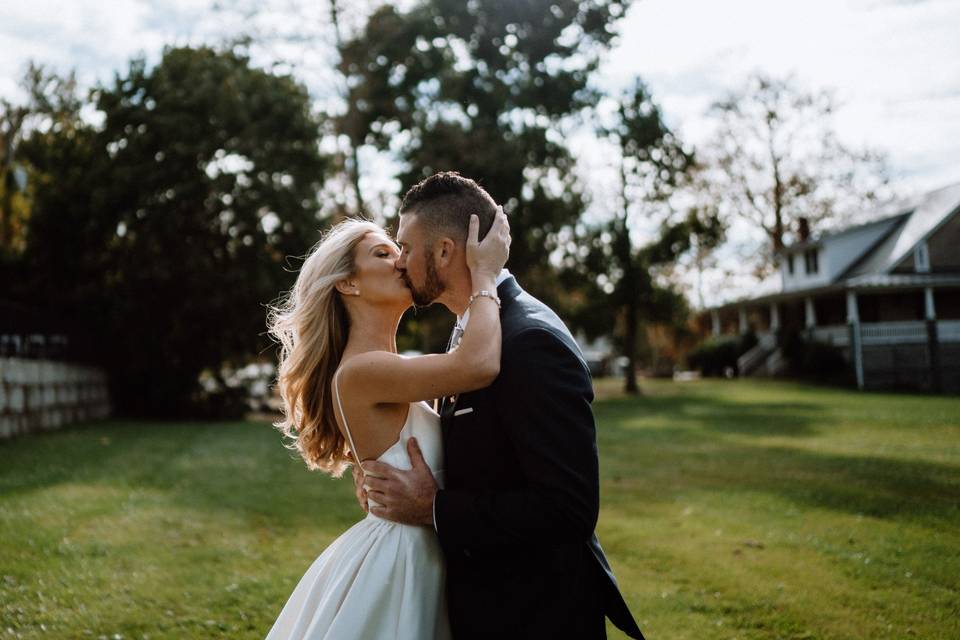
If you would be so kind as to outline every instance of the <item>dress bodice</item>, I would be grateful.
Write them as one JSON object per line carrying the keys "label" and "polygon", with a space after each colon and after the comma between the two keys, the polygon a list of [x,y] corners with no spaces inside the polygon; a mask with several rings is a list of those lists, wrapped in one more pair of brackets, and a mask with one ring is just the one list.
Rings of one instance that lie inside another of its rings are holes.
{"label": "dress bodice", "polygon": [[425,461],[430,468],[438,482],[442,485],[443,463],[443,449],[439,415],[435,412],[424,402],[415,402],[410,404],[407,418],[399,434],[398,440],[376,459],[399,469],[408,470],[412,467],[407,451],[407,442],[411,437],[415,437],[419,445]]}
{"label": "dress bodice", "polygon": [[[442,434],[439,415],[424,402],[410,403],[407,418],[399,434],[398,440],[378,457],[377,461],[386,463],[398,469],[409,470],[412,466],[407,450],[407,442],[411,437],[415,437],[425,460],[440,488],[444,487]],[[373,500],[368,498],[368,505],[381,506]],[[377,516],[368,512],[368,519],[381,519]]]}
{"label": "dress bodice", "polygon": [[[396,441],[375,460],[402,470],[408,470],[413,467],[406,449],[410,437],[415,437],[425,461],[440,488],[444,487],[443,468],[443,449],[440,416],[424,402],[410,402],[407,416]],[[334,375],[334,388],[337,407],[341,416],[350,448],[355,452],[356,448],[346,416],[343,409],[339,386],[339,369]],[[372,500],[368,500],[369,504],[382,506]],[[376,518],[372,513],[367,517]]]}

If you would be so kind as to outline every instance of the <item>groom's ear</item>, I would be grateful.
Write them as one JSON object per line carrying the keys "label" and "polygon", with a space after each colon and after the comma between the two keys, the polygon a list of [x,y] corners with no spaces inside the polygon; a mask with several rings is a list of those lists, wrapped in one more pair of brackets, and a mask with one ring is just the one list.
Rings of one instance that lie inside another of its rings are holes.
{"label": "groom's ear", "polygon": [[454,240],[448,237],[441,237],[435,246],[435,258],[437,266],[443,268],[449,267],[455,256],[457,246]]}

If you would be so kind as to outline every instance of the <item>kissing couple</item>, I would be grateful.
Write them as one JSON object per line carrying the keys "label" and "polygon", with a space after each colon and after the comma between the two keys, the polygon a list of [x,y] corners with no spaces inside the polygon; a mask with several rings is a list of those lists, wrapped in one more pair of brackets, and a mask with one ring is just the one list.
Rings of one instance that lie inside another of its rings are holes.
{"label": "kissing couple", "polygon": [[[622,596],[594,531],[599,511],[598,462],[590,371],[567,327],[550,308],[523,290],[505,268],[511,242],[507,216],[479,184],[452,171],[426,178],[407,192],[401,205],[396,243],[379,225],[350,219],[335,225],[310,251],[290,292],[270,313],[269,332],[282,344],[277,382],[283,401],[284,419],[276,424],[309,466],[337,477],[352,465],[358,498],[368,515],[329,545],[302,576],[267,636],[267,640],[585,639],[606,638],[606,617],[633,639],[643,637]],[[408,357],[397,354],[396,330],[406,309],[441,302],[458,317],[447,353]]]}

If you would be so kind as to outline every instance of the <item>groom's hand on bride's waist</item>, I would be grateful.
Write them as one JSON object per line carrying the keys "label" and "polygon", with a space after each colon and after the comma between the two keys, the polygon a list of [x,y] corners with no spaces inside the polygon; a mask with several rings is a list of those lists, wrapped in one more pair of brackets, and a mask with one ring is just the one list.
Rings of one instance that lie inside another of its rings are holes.
{"label": "groom's hand on bride's waist", "polygon": [[365,476],[362,469],[357,466],[353,466],[352,471],[355,487],[355,493],[357,500],[364,512],[369,512],[369,508],[366,491],[364,485]]}
{"label": "groom's hand on bride's waist", "polygon": [[375,461],[363,462],[365,474],[363,481],[367,496],[370,500],[369,512],[379,517],[406,524],[433,526],[433,503],[438,487],[431,471],[424,459],[415,438],[410,438],[407,444],[407,449],[412,465],[411,470],[402,470],[385,463]]}

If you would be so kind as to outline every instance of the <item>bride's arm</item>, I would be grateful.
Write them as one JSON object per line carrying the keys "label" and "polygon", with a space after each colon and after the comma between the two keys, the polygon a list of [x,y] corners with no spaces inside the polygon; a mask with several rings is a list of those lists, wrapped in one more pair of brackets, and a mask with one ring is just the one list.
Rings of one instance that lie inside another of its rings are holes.
{"label": "bride's arm", "polygon": [[[436,398],[479,389],[490,385],[500,372],[501,337],[498,304],[489,297],[479,296],[470,305],[470,317],[458,348],[447,353],[407,357],[387,352],[369,352],[352,358],[344,367],[341,376],[352,388],[366,396],[373,403],[409,402]],[[479,222],[475,216],[471,218],[467,242],[467,262],[471,272],[473,292],[485,290],[496,295],[495,280],[507,259],[510,241],[509,224],[502,210],[496,217],[492,227],[482,243],[477,241]]]}

